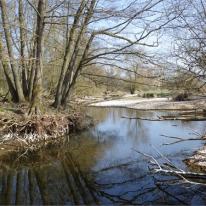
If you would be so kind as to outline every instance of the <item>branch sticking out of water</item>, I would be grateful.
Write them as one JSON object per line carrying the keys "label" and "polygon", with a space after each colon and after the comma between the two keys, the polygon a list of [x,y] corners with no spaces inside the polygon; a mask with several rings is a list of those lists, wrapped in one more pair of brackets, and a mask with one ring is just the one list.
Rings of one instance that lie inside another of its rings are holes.
{"label": "branch sticking out of water", "polygon": [[[167,160],[168,163],[160,164],[157,159],[153,156],[139,151],[135,149],[132,149],[139,154],[140,154],[151,160],[151,163],[157,168],[153,168],[152,171],[155,173],[160,173],[174,175],[178,177],[186,183],[198,185],[206,185],[206,183],[198,182],[198,179],[201,180],[206,180],[206,175],[205,173],[201,173],[187,172],[183,170],[178,168],[159,152],[157,153],[161,155],[161,157],[162,157]],[[195,181],[196,179],[197,181]]]}
{"label": "branch sticking out of water", "polygon": [[187,138],[187,139],[180,137],[170,136],[164,135],[160,135],[163,137],[170,138],[171,139],[175,139],[176,141],[169,143],[165,143],[162,145],[170,145],[186,141],[198,141],[196,140],[200,141],[204,140],[205,136],[202,136],[198,138]]}

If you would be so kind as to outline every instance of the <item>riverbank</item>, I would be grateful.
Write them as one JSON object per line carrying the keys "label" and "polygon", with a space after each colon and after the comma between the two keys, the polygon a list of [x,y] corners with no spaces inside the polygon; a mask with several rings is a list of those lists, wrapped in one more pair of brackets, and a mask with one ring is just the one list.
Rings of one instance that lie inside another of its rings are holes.
{"label": "riverbank", "polygon": [[70,134],[81,131],[90,127],[93,123],[92,119],[86,115],[84,111],[78,110],[74,110],[56,111],[48,107],[46,111],[40,115],[36,115],[28,116],[26,112],[27,105],[15,105],[15,107],[9,103],[0,106],[0,159],[3,159],[7,156],[12,156],[13,159],[21,157],[28,156],[36,153],[43,148],[51,147],[49,146],[54,145],[58,145],[65,140],[65,137],[69,137]]}
{"label": "riverbank", "polygon": [[178,102],[176,101],[172,101],[171,98],[147,98],[133,97],[127,98],[129,97],[125,97],[117,99],[106,101],[102,101],[94,103],[89,104],[89,106],[102,107],[121,107],[139,110],[196,110],[206,108],[206,98]]}

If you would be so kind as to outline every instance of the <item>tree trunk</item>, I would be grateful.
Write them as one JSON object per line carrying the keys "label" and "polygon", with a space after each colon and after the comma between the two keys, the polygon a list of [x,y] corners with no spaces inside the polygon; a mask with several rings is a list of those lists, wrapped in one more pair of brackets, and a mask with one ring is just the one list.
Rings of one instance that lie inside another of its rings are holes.
{"label": "tree trunk", "polygon": [[7,14],[8,14],[6,6],[6,4],[5,0],[0,0],[1,13],[3,28],[4,28],[4,32],[6,41],[8,53],[10,59],[9,59],[12,70],[14,80],[15,88],[17,92],[18,96],[18,101],[21,102],[25,101],[24,95],[23,92],[21,85],[21,83],[18,72],[18,67],[15,61],[15,60],[12,47],[12,41],[11,34],[9,30],[9,26],[8,19],[6,15]]}
{"label": "tree trunk", "polygon": [[25,44],[26,37],[25,26],[26,26],[24,21],[23,14],[23,5],[22,0],[19,0],[19,19],[20,35],[20,52],[21,58],[22,74],[22,86],[25,98],[26,97],[28,97],[28,82],[26,69],[25,58],[25,48],[26,42]]}
{"label": "tree trunk", "polygon": [[76,13],[72,27],[70,31],[68,43],[66,46],[64,58],[62,67],[61,72],[58,83],[57,88],[56,94],[55,96],[55,100],[53,104],[54,107],[57,108],[61,105],[62,95],[62,88],[65,76],[66,71],[68,67],[71,57],[75,41],[75,32],[78,27],[79,21],[80,23],[80,18],[82,14],[83,10],[85,6],[85,0],[81,0],[81,3]]}
{"label": "tree trunk", "polygon": [[37,7],[38,13],[37,17],[36,40],[36,55],[35,70],[35,74],[33,88],[32,102],[31,103],[29,114],[31,114],[34,109],[35,114],[38,114],[40,111],[41,96],[42,84],[42,52],[43,44],[44,26],[44,21],[45,5],[45,1],[47,0],[39,0],[38,3],[38,9]]}
{"label": "tree trunk", "polygon": [[71,93],[71,91],[75,84],[80,72],[81,72],[85,58],[87,58],[89,49],[90,49],[90,47],[95,36],[96,35],[92,34],[89,39],[87,43],[82,56],[78,64],[76,71],[75,70],[74,75],[71,75],[72,78],[68,86],[67,85],[67,89],[63,97],[62,98],[61,104],[64,106],[65,106],[70,93]]}
{"label": "tree trunk", "polygon": [[[72,53],[70,59],[68,66],[63,79],[61,82],[61,84],[62,82],[60,95],[58,95],[59,99],[58,100],[58,107],[59,105],[59,104],[64,105],[66,104],[66,100],[68,96],[70,88],[70,84],[71,84],[73,80],[73,76],[72,73],[76,73],[80,60],[81,62],[82,55],[84,55],[81,51],[80,47],[85,34],[86,29],[91,18],[92,17],[96,1],[97,0],[91,0],[90,4],[85,6],[89,7],[88,11],[83,19],[83,21],[79,31],[75,38],[75,44],[72,51],[70,52]],[[74,83],[76,81],[75,79]]]}
{"label": "tree trunk", "polygon": [[10,76],[9,77],[8,69],[8,65],[4,64],[0,59],[0,70],[1,68],[4,72],[6,80],[9,90],[11,97],[13,102],[18,102],[18,96],[16,91],[13,85],[13,83]]}
{"label": "tree trunk", "polygon": [[4,54],[2,40],[2,36],[0,33],[0,69],[2,69],[4,73],[6,80],[9,90],[12,100],[12,101],[17,102],[18,102],[18,95],[15,89],[15,87],[12,81],[12,79],[9,74],[9,67],[6,61],[4,61]]}
{"label": "tree trunk", "polygon": [[[33,89],[35,74],[35,61],[32,59],[30,65],[30,70],[31,68],[29,79],[28,91],[29,101],[33,100],[32,99]],[[32,58],[34,58],[36,53],[36,42],[35,40],[33,47],[33,49],[31,57]]]}

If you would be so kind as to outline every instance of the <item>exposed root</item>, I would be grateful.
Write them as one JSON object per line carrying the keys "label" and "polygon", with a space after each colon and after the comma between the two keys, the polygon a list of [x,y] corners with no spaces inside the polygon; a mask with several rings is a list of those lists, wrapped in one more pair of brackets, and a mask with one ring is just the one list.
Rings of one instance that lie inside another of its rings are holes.
{"label": "exposed root", "polygon": [[24,137],[21,139],[25,139],[34,140],[40,137],[46,137],[50,136],[54,137],[59,136],[66,134],[68,134],[70,130],[74,130],[77,127],[81,120],[80,121],[81,117],[80,114],[74,114],[71,116],[56,116],[52,115],[36,116],[32,116],[28,118],[14,118],[10,119],[6,118],[0,118],[0,131],[1,133],[7,135],[2,139],[11,139],[14,137],[19,136]]}
{"label": "exposed root", "polygon": [[20,154],[20,157],[27,155],[28,152],[36,151],[45,146],[58,143],[64,136],[74,131],[82,130],[85,126],[89,126],[92,122],[83,123],[83,119],[85,119],[81,113],[75,113],[71,115],[47,115],[39,116],[23,117],[18,116],[11,118],[0,117],[0,132],[1,136],[0,141],[0,147],[6,150],[14,151]]}

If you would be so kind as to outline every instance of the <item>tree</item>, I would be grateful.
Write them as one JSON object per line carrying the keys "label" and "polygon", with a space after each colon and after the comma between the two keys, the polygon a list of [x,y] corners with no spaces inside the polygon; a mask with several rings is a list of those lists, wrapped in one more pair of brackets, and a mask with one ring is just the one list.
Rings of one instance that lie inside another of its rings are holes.
{"label": "tree", "polygon": [[204,0],[194,0],[192,1],[188,0],[178,1],[177,11],[182,14],[176,20],[173,24],[174,37],[175,41],[173,53],[175,58],[176,58],[178,71],[182,73],[181,76],[188,77],[187,82],[197,83],[196,87],[200,88],[204,86],[206,82],[206,54],[205,56],[206,48],[206,43],[205,39],[206,35],[206,8]]}
{"label": "tree", "polygon": [[[109,1],[95,1],[97,0],[85,1],[83,0],[79,2],[78,7],[75,12],[67,16],[73,16],[72,24],[68,32],[69,39],[66,45],[63,63],[53,106],[58,108],[61,105],[65,105],[75,83],[82,70],[83,69],[92,64],[97,64],[108,65],[108,62],[116,68],[121,61],[121,59],[124,54],[136,57],[144,58],[145,54],[141,52],[140,47],[150,47],[157,46],[155,42],[150,44],[146,42],[148,38],[175,18],[172,14],[167,15],[165,20],[161,12],[161,15],[151,9],[157,9],[165,0],[149,0],[151,1],[144,0],[140,2],[133,0],[125,4],[125,7],[120,9],[116,4],[117,2],[112,3]],[[134,25],[140,28],[135,31]],[[149,23],[145,23],[147,18]],[[124,35],[126,31],[129,35]],[[153,17],[153,21],[149,19]],[[133,32],[129,32],[130,28]]]}
{"label": "tree", "polygon": [[[12,95],[13,100],[20,102],[24,101],[25,100],[22,87],[21,86],[20,78],[19,75],[18,70],[18,66],[15,60],[15,56],[13,50],[12,43],[12,39],[10,30],[10,26],[8,20],[8,16],[7,18],[8,13],[5,0],[1,0],[0,3],[1,13],[2,21],[2,25],[4,30],[4,34],[6,42],[8,55],[9,59],[9,64],[12,70],[12,75],[14,82],[14,83],[11,87],[12,81],[8,75],[7,76],[7,81],[9,81],[9,88],[12,89],[11,93],[13,96]],[[2,64],[4,68],[5,65],[6,64]],[[6,71],[7,69],[8,68],[3,69]]]}
{"label": "tree", "polygon": [[42,58],[43,41],[44,35],[44,22],[45,6],[46,0],[39,0],[37,10],[37,15],[36,34],[36,41],[35,46],[36,44],[35,52],[36,50],[35,59],[35,71],[32,96],[32,101],[29,113],[29,115],[32,111],[32,109],[35,109],[35,114],[37,114],[39,109],[40,101],[41,103],[42,77],[42,69],[43,71]]}
{"label": "tree", "polygon": [[46,89],[46,82],[51,81],[51,76],[56,77],[52,81],[56,90],[53,105],[56,108],[65,105],[75,87],[77,80],[84,72],[87,68],[93,65],[104,70],[121,69],[124,71],[129,69],[127,63],[123,61],[125,55],[129,56],[134,59],[152,59],[146,52],[142,52],[144,48],[158,46],[158,35],[165,26],[177,17],[171,13],[165,14],[162,10],[163,5],[169,0],[130,0],[125,2],[120,6],[119,1],[101,0],[64,0],[60,1],[54,0],[24,0],[12,1],[0,0],[1,18],[0,30],[2,37],[0,44],[0,62],[13,101],[18,102],[28,101],[31,105],[31,112],[34,107],[37,112],[43,90]]}

